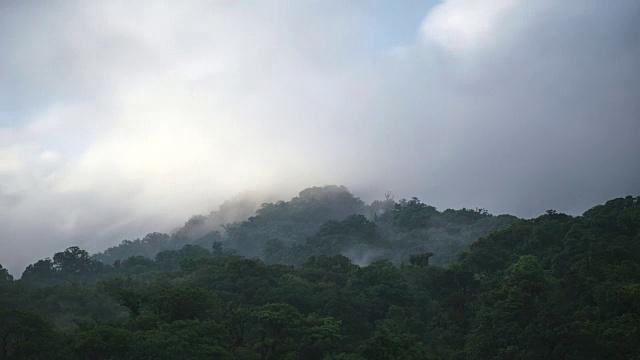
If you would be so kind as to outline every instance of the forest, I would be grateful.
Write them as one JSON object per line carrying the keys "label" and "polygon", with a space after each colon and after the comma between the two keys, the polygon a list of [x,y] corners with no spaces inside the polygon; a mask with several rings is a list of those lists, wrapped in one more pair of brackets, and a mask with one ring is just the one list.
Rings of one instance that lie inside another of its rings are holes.
{"label": "forest", "polygon": [[[263,204],[253,212],[245,201],[228,202],[209,215],[196,215],[172,233],[151,233],[141,239],[125,240],[118,245],[93,255],[75,245],[27,266],[18,280],[0,265],[0,359],[298,359],[319,360],[472,359],[640,359],[640,197],[616,198],[574,217],[551,210],[533,219],[522,219],[509,215],[494,215],[483,209],[448,209],[440,211],[417,198],[396,200],[390,194],[368,205],[341,185],[307,188],[290,200]],[[229,222],[231,212],[248,214],[244,220]]]}

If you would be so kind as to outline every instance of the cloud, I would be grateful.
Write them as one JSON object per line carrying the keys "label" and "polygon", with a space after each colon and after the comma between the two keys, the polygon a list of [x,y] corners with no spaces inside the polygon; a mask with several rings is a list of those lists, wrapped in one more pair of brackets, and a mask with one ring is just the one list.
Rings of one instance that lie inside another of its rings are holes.
{"label": "cloud", "polygon": [[[343,183],[368,200],[392,190],[398,197],[416,196],[439,207],[478,207],[532,217],[549,208],[576,213],[611,197],[640,192],[640,165],[634,156],[640,149],[635,137],[639,130],[640,47],[636,41],[639,5],[631,0],[607,4],[595,0],[522,2],[517,0],[443,1],[416,18],[414,5],[329,2],[310,3],[185,1],[178,3],[113,1],[98,3],[69,0],[45,5],[11,1],[0,13],[0,64],[0,104],[7,109],[0,117],[0,195],[0,262],[18,275],[25,265],[76,243],[92,251],[153,231],[169,231],[193,213],[207,213],[224,200],[246,190],[291,195],[307,186]],[[391,17],[389,7],[413,21],[414,34],[394,33],[398,19]]]}
{"label": "cloud", "polygon": [[508,20],[509,15],[513,15],[513,11],[517,6],[522,5],[523,0],[449,0],[438,5],[428,14],[420,26],[419,35],[423,41],[430,41],[451,51],[466,53],[485,49],[499,38],[513,31]]}

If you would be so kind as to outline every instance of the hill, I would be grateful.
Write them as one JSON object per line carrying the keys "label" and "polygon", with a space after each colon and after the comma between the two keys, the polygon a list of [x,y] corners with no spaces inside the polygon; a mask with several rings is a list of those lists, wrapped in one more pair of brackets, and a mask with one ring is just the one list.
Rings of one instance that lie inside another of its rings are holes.
{"label": "hill", "polygon": [[[171,359],[177,357],[195,359],[530,359],[634,359],[640,351],[640,208],[640,197],[615,198],[576,217],[551,211],[531,220],[493,216],[482,210],[447,210],[440,212],[416,199],[396,201],[389,199],[360,207],[361,215],[319,206],[326,201],[300,196],[293,201],[266,205],[251,219],[235,224],[208,249],[194,244],[160,252],[152,259],[138,255],[106,265],[75,246],[29,266],[19,281],[0,269],[0,334],[5,334],[2,358],[93,359]],[[438,248],[447,250],[446,239],[463,240],[494,225],[501,228],[475,240],[455,257],[441,257],[446,266],[435,265]],[[379,249],[379,257],[362,266],[341,254],[359,246]],[[244,235],[238,239],[262,239],[253,250],[265,259],[243,257],[233,230]],[[344,204],[335,209],[354,209],[360,202],[341,193],[332,195]],[[288,257],[295,253],[312,255],[302,260]],[[339,218],[326,221],[317,213]],[[274,234],[269,240],[258,234]]]}
{"label": "hill", "polygon": [[240,198],[226,203],[208,216],[195,215],[172,234],[150,233],[142,239],[125,240],[120,244],[92,257],[109,265],[118,260],[122,261],[132,256],[142,256],[152,259],[161,251],[178,249],[187,244],[199,245],[209,250],[214,243],[245,257],[257,257],[269,263],[300,264],[311,256],[341,254],[362,265],[377,259],[388,259],[397,264],[408,260],[411,253],[434,252],[432,263],[445,266],[461,251],[466,249],[475,239],[512,224],[517,218],[509,215],[493,216],[483,209],[450,209],[440,212],[416,199],[395,201],[390,195],[384,200],[366,204],[350,192],[345,186],[331,186],[307,188],[290,200],[262,204],[252,215],[241,221],[222,223],[219,219],[230,219],[226,214],[249,213],[250,206],[245,199]]}

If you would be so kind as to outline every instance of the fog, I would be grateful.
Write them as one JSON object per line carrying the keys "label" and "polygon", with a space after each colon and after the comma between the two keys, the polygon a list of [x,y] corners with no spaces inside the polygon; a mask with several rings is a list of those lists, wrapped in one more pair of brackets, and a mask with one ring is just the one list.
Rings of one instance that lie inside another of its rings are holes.
{"label": "fog", "polygon": [[550,209],[576,214],[616,196],[640,195],[640,41],[640,3],[634,0],[526,1],[522,0],[368,1],[215,1],[118,1],[96,2],[63,0],[51,2],[9,1],[0,2],[0,254],[0,264],[19,275],[26,265],[75,244],[93,252],[152,231],[170,231],[195,214],[207,214],[225,200],[247,191],[266,199],[289,198],[307,186],[342,183],[367,202],[391,190],[396,198],[416,196],[437,208],[483,207],[492,212],[531,217]]}

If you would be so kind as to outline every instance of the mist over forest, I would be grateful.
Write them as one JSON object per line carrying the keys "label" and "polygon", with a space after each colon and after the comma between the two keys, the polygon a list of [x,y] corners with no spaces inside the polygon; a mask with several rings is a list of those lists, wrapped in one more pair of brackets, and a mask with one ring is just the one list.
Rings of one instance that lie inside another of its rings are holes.
{"label": "mist over forest", "polygon": [[249,360],[574,359],[640,359],[640,319],[640,3],[636,0],[541,0],[163,1],[1,0],[0,5],[0,359],[245,359]]}
{"label": "mist over forest", "polygon": [[[75,245],[27,266],[18,280],[0,265],[0,330],[4,335],[1,359],[171,359],[177,356],[193,359],[411,359],[532,359],[633,358],[640,350],[640,336],[636,331],[640,316],[640,197],[615,198],[576,217],[550,210],[528,221],[509,215],[494,216],[484,209],[438,210],[416,198],[395,200],[389,192],[384,199],[365,204],[345,187],[332,185],[305,189],[290,200],[263,204],[255,211],[246,198],[236,197],[208,215],[195,215],[170,234],[153,232],[140,239],[128,240],[93,255]],[[254,214],[245,220],[223,223],[241,214]]]}
{"label": "mist over forest", "polygon": [[225,251],[250,258],[259,258],[267,263],[274,263],[299,265],[311,257],[341,255],[348,257],[355,264],[366,265],[375,260],[386,259],[398,264],[409,260],[410,254],[434,252],[432,263],[443,266],[448,264],[457,254],[468,247],[476,239],[514,223],[518,218],[508,215],[494,216],[484,209],[450,209],[440,212],[434,207],[421,202],[418,198],[395,200],[391,193],[387,193],[385,199],[366,204],[343,186],[332,186],[306,188],[290,200],[262,204],[256,209],[250,198],[240,197],[224,202],[218,209],[207,216],[199,215],[192,216],[183,226],[170,234],[154,232],[141,239],[125,240],[120,244],[93,255],[94,259],[109,264],[135,256],[153,258],[163,251],[177,250],[190,243],[209,249],[215,244]]}
{"label": "mist over forest", "polygon": [[397,199],[417,197],[437,209],[485,208],[493,213],[532,218],[551,208],[576,216],[606,200],[640,192],[639,89],[638,3],[634,0],[617,0],[611,4],[597,0],[528,2],[520,0],[377,1],[290,3],[252,1],[232,4],[190,0],[172,4],[142,1],[89,2],[66,0],[47,5],[12,0],[0,2],[0,140],[0,262],[18,274],[25,265],[68,246],[80,245],[93,253],[154,231],[168,233],[194,214],[206,214],[226,200],[245,192],[256,194],[258,204],[292,198],[305,187],[343,183],[368,204],[392,190]]}

